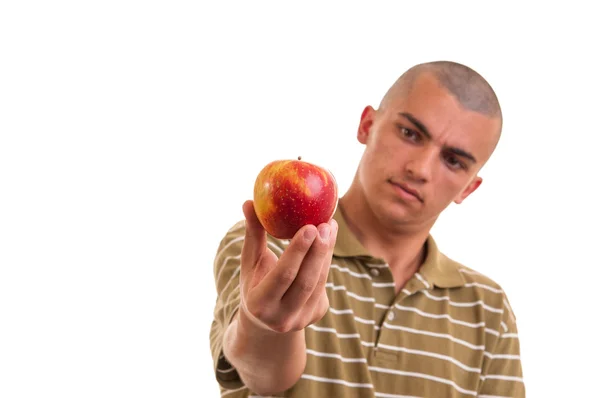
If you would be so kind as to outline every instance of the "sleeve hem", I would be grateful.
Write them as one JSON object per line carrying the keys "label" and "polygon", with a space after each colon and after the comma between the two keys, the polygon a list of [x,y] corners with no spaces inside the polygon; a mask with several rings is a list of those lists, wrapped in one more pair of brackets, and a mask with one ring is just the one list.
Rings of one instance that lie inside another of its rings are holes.
{"label": "sleeve hem", "polygon": [[[229,361],[225,357],[223,352],[222,335],[218,349],[218,354],[214,356],[213,366],[215,373],[216,380],[218,381],[219,385],[226,389],[237,389],[245,386],[237,371]],[[233,320],[239,309],[239,304],[232,312],[223,330],[226,330]]]}

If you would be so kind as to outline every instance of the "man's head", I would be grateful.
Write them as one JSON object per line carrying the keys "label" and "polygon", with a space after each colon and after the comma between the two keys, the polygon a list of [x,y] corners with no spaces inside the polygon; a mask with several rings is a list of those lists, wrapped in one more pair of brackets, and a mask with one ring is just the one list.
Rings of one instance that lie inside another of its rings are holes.
{"label": "man's head", "polygon": [[482,76],[466,66],[452,62],[441,61],[417,65],[407,71],[395,82],[382,99],[379,109],[375,110],[369,106],[364,109],[358,129],[358,139],[366,148],[360,163],[355,184],[360,188],[370,208],[380,219],[392,224],[432,225],[442,211],[452,202],[460,203],[481,185],[482,179],[477,174],[492,154],[498,142],[502,126],[502,113],[494,91]]}

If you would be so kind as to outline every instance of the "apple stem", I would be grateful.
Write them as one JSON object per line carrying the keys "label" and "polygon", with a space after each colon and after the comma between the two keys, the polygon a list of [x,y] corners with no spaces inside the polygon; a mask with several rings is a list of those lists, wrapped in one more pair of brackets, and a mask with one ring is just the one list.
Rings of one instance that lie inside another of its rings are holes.
{"label": "apple stem", "polygon": [[298,156],[298,160],[301,160],[301,156]]}

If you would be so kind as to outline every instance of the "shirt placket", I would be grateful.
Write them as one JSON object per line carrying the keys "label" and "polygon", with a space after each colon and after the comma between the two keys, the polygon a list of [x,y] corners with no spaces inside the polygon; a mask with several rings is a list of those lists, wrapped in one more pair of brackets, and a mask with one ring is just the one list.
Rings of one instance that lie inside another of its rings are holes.
{"label": "shirt placket", "polygon": [[[370,272],[374,286],[373,291],[375,300],[374,307],[374,318],[376,326],[374,344],[372,355],[374,361],[398,361],[399,352],[386,349],[386,345],[393,345],[396,340],[396,334],[399,332],[386,326],[386,324],[393,324],[399,315],[399,310],[395,305],[400,305],[409,297],[421,290],[428,288],[427,283],[416,275],[409,279],[396,297],[393,277],[389,267],[370,267]],[[378,283],[382,286],[390,286],[383,288],[377,288]]]}

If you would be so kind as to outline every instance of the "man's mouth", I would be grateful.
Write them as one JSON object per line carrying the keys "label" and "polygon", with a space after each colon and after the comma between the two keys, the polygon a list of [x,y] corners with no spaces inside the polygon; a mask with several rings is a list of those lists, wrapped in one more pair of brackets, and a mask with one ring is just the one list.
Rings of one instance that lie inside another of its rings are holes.
{"label": "man's mouth", "polygon": [[401,183],[398,183],[390,181],[390,182],[402,195],[402,193],[406,194],[402,196],[404,196],[408,195],[421,202],[423,202],[423,199],[421,194],[415,189],[410,187],[405,184]]}

